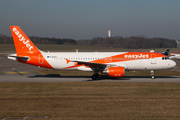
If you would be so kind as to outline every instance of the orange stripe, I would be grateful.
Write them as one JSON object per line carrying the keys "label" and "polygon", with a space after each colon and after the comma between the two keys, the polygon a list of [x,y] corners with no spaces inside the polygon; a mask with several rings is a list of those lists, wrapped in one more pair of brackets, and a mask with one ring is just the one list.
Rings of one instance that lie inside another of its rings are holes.
{"label": "orange stripe", "polygon": [[[19,56],[26,56],[30,57],[30,60],[26,61],[24,61],[18,58],[18,61],[24,63],[30,64],[33,65],[47,68],[54,69],[46,60],[43,56],[42,55],[40,52],[36,52],[38,53],[32,53],[34,54],[29,53],[21,54],[16,54]],[[41,59],[43,59],[43,63],[40,63],[39,58],[40,60],[39,55],[41,55],[42,57]]]}
{"label": "orange stripe", "polygon": [[[101,59],[90,61],[89,62],[104,64],[109,63],[121,62],[128,61],[132,61],[142,59],[148,59],[162,57],[167,57],[164,55],[159,53],[149,52],[127,52],[129,53],[121,54],[117,55],[108,57]],[[87,66],[85,65],[75,65],[68,67],[62,69],[65,69],[77,67],[82,66]],[[152,56],[154,55],[155,57]]]}

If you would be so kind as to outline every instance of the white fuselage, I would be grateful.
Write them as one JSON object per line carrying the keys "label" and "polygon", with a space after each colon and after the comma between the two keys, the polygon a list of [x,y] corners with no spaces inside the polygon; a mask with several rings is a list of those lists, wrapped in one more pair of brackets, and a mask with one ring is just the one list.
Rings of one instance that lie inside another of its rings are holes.
{"label": "white fuselage", "polygon": [[[103,59],[104,58],[108,57],[109,56],[114,56],[127,53],[128,52],[62,52],[60,53],[56,52],[53,52],[49,53],[42,53],[42,54],[49,64],[55,69],[65,69],[77,70],[92,71],[91,69],[84,66],[77,67],[73,67],[69,68],[70,66],[74,66],[74,63],[76,62],[71,62],[67,63],[66,59],[73,61],[79,61],[90,62],[96,60],[102,59],[106,63],[103,64],[118,66],[124,67],[127,70],[155,70],[168,69],[173,67],[177,64],[175,62],[169,59],[162,59],[162,57],[150,58],[124,58],[114,57],[111,59]],[[42,60],[41,62],[43,62]]]}

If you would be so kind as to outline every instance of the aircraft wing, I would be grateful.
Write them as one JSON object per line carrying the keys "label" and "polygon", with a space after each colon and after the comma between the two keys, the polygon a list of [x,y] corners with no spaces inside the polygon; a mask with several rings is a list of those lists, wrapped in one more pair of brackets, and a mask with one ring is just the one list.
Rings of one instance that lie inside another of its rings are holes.
{"label": "aircraft wing", "polygon": [[107,64],[97,63],[92,62],[78,61],[72,61],[70,62],[75,62],[79,65],[92,66],[107,66]]}
{"label": "aircraft wing", "polygon": [[66,59],[68,65],[69,62],[76,62],[78,66],[79,65],[83,65],[91,67],[109,67],[118,66],[115,64],[105,64],[92,62],[80,61],[73,60],[75,61],[71,60],[73,61]]}

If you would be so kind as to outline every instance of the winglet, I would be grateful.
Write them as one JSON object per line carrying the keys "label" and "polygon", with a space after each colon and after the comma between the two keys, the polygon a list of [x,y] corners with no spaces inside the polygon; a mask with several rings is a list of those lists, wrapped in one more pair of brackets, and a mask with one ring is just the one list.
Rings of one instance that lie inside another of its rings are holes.
{"label": "winglet", "polygon": [[72,61],[70,60],[69,60],[65,58],[65,59],[67,62],[67,64]]}

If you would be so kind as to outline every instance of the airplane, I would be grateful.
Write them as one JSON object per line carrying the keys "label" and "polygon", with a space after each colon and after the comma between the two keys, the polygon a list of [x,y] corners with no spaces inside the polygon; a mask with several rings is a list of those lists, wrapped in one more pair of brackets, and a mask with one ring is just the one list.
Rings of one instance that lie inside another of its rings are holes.
{"label": "airplane", "polygon": [[180,52],[176,52],[178,53],[171,53],[170,57],[168,58],[172,59],[175,59],[180,60]]}
{"label": "airplane", "polygon": [[[173,59],[180,60],[180,52],[175,52],[177,53],[171,53],[169,59]],[[160,53],[165,55],[168,56],[169,54],[170,49],[166,49],[166,50],[167,51]]]}
{"label": "airplane", "polygon": [[10,26],[16,50],[16,54],[11,54],[6,57],[9,59],[28,64],[51,69],[71,70],[92,71],[95,73],[92,76],[92,80],[100,79],[99,78],[99,73],[106,74],[107,74],[112,77],[116,77],[120,78],[125,76],[125,71],[136,70],[150,70],[151,72],[151,78],[154,79],[154,70],[159,70],[168,69],[172,68],[176,66],[176,63],[172,60],[170,60],[167,56],[160,53],[156,53],[152,51],[150,52],[77,52],[79,51],[73,52],[44,52],[38,49],[26,35],[21,29],[19,26]]}
{"label": "airplane", "polygon": [[162,54],[163,54],[167,56],[169,55],[169,53],[170,49],[165,49],[167,50],[161,53]]}

